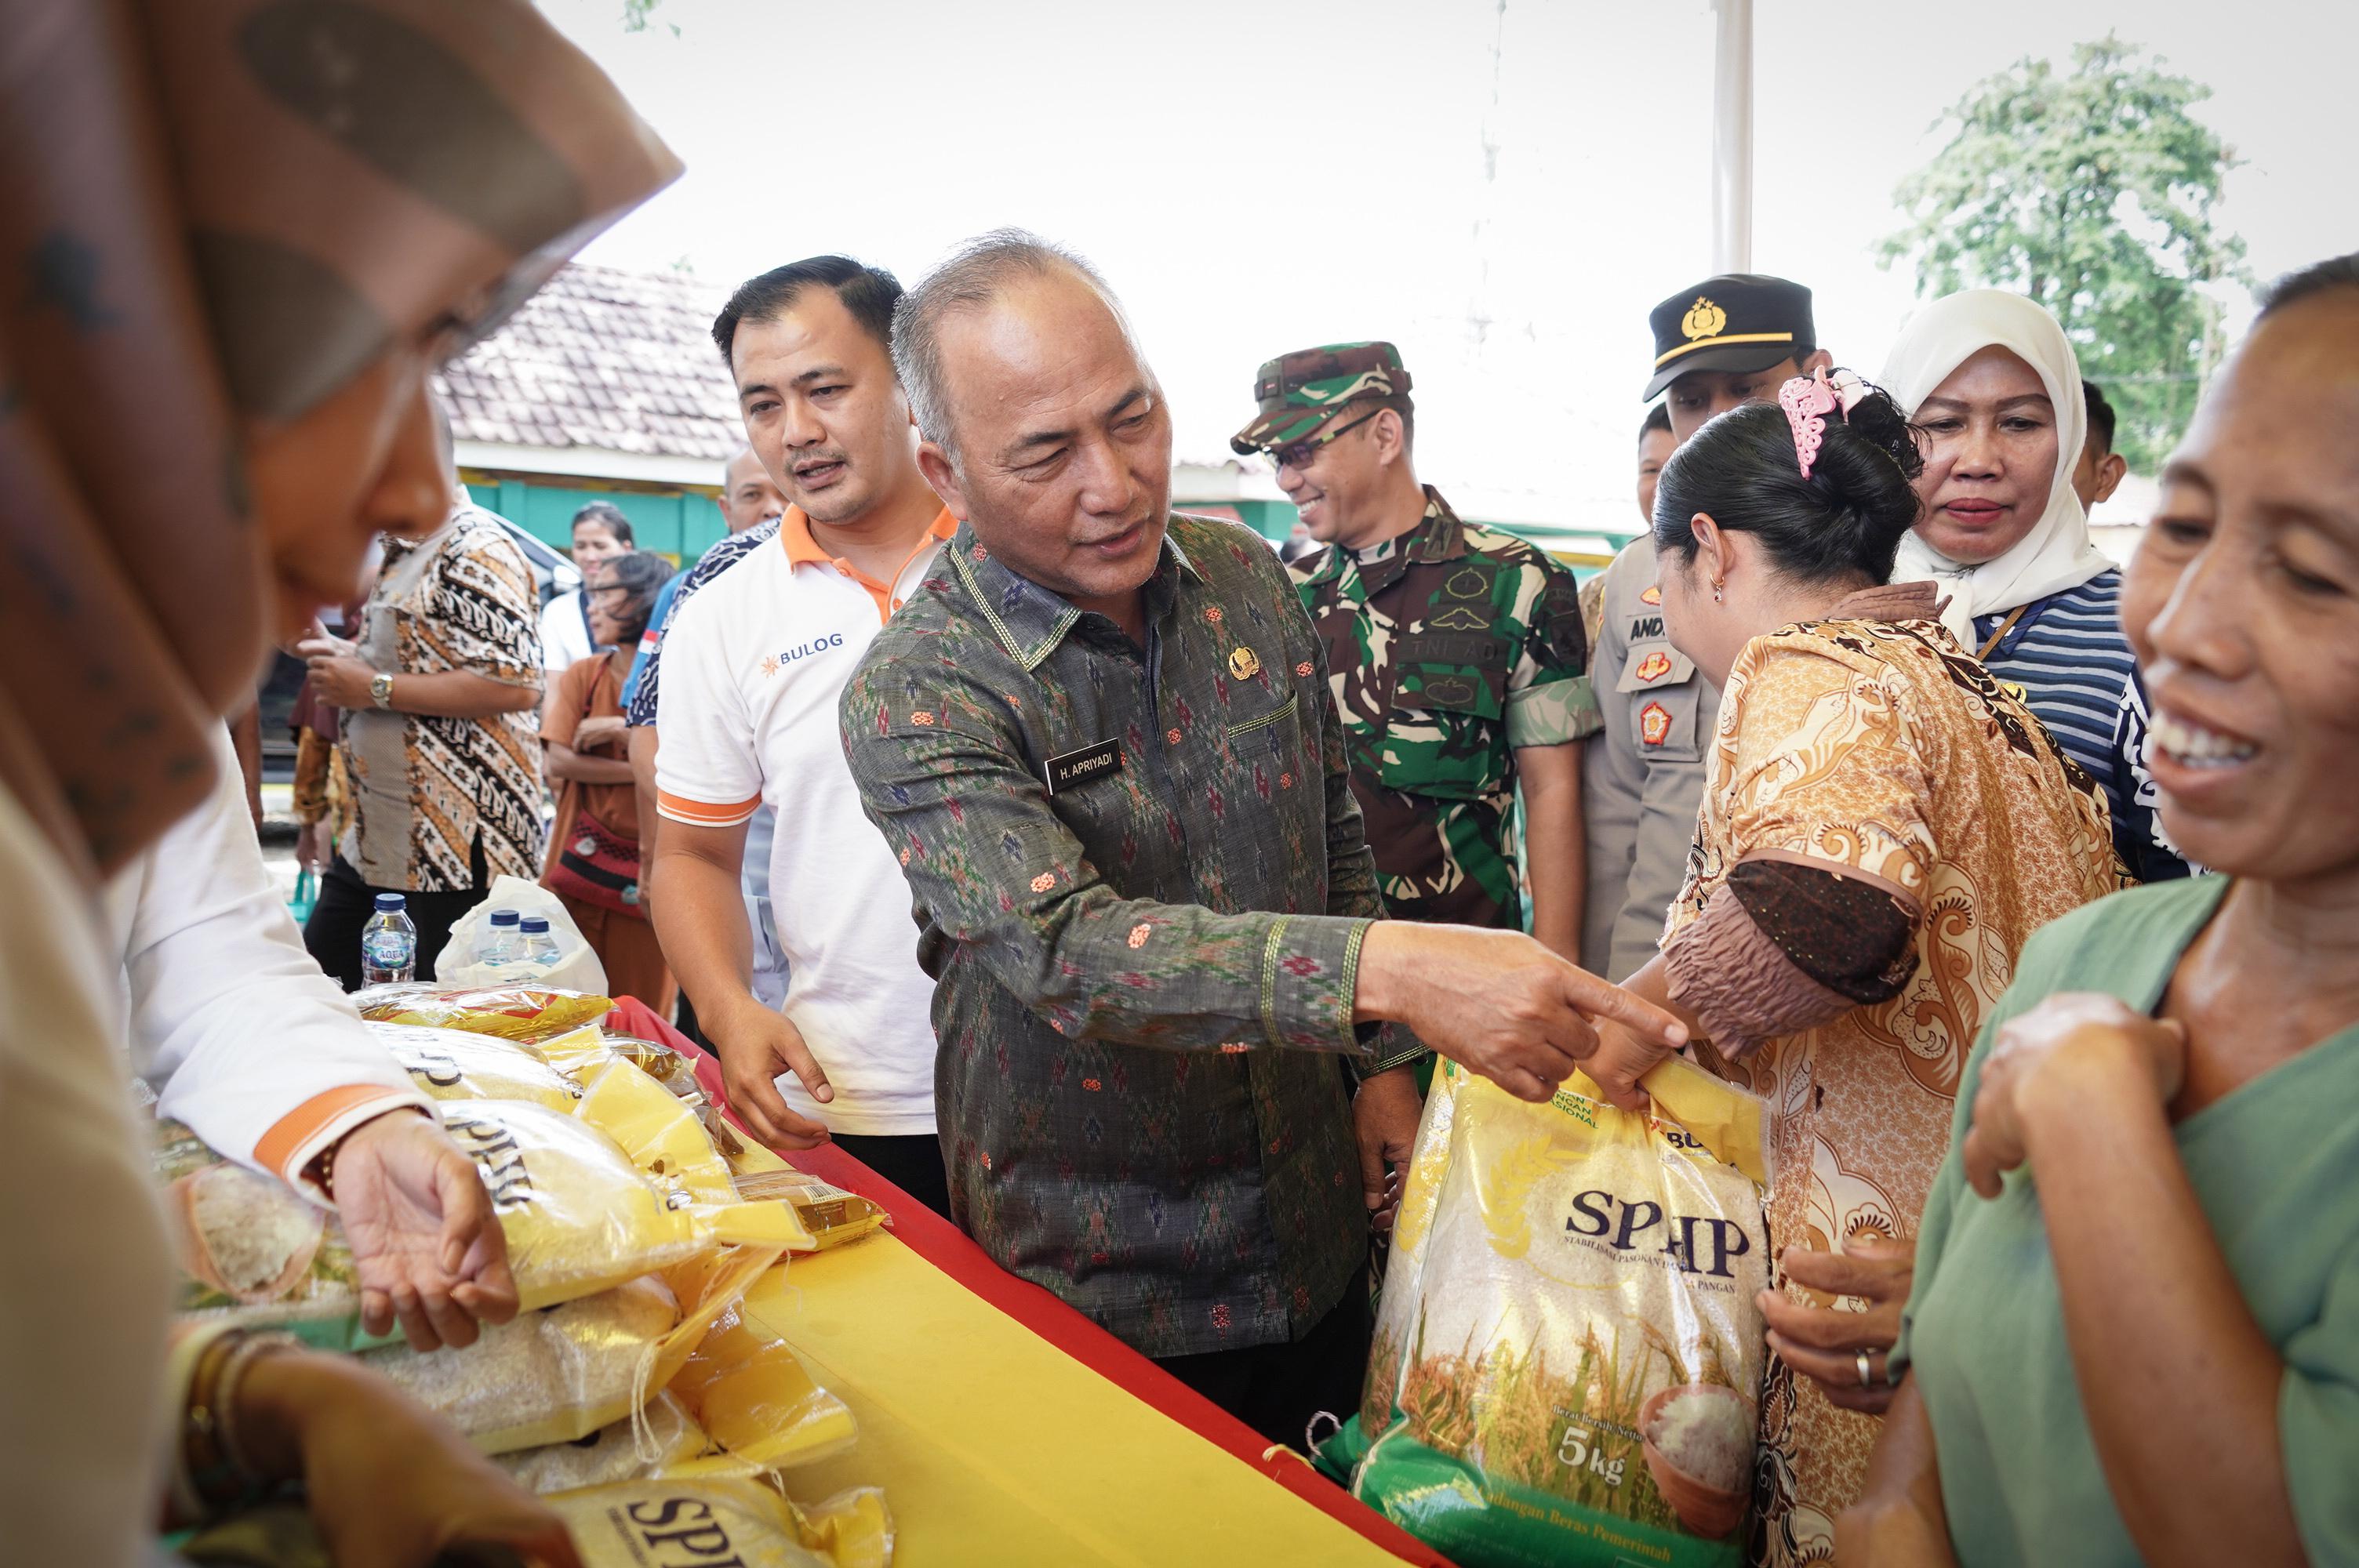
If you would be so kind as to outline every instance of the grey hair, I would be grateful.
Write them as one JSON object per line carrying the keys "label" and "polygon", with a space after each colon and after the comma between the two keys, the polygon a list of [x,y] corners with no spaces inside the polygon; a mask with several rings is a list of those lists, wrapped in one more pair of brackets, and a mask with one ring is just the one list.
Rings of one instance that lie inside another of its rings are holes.
{"label": "grey hair", "polygon": [[896,373],[923,436],[957,460],[942,373],[940,329],[953,315],[990,304],[1015,280],[1069,271],[1081,276],[1099,293],[1128,332],[1127,318],[1102,275],[1079,253],[1019,228],[1005,227],[967,241],[901,297],[893,316],[889,348]]}

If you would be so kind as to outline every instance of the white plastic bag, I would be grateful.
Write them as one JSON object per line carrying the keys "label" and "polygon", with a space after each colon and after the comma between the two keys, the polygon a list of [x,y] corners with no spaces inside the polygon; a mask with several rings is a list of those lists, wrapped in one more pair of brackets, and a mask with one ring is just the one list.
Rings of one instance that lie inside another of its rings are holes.
{"label": "white plastic bag", "polygon": [[[486,897],[452,925],[450,941],[436,961],[434,979],[441,987],[529,985],[602,995],[609,994],[603,965],[556,894],[534,882],[503,873],[495,879]],[[491,913],[510,908],[521,914],[546,917],[560,956],[554,964],[520,963],[493,967],[475,963],[473,957]]]}

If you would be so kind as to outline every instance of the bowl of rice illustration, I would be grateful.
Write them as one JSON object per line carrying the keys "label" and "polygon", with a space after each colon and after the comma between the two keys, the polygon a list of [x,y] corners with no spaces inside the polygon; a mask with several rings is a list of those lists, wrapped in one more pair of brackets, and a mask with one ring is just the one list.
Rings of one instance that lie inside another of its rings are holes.
{"label": "bowl of rice illustration", "polygon": [[1689,1383],[1667,1388],[1647,1398],[1639,1410],[1646,1463],[1659,1492],[1683,1525],[1700,1536],[1717,1538],[1729,1534],[1742,1523],[1748,1505],[1756,1419],[1751,1401],[1723,1385]]}

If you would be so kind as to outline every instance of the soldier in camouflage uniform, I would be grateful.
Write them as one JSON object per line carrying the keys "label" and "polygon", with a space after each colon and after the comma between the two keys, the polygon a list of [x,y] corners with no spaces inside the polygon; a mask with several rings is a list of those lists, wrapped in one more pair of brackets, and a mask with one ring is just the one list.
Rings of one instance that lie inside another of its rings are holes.
{"label": "soldier in camouflage uniform", "polygon": [[[1268,450],[1312,535],[1329,546],[1289,566],[1322,643],[1348,746],[1353,790],[1362,808],[1387,911],[1398,918],[1521,929],[1528,885],[1535,936],[1567,957],[1577,949],[1582,904],[1578,745],[1599,723],[1572,574],[1525,540],[1461,521],[1437,491],[1418,482],[1411,462],[1410,380],[1391,343],[1368,341],[1302,351],[1263,364],[1256,379],[1259,415],[1232,439],[1237,451]],[[1514,808],[1519,782],[1525,801],[1520,875]]]}

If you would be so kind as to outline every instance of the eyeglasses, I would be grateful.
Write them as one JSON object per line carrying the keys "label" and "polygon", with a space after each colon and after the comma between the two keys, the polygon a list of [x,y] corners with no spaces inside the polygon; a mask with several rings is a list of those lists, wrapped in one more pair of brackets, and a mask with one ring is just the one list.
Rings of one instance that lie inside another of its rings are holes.
{"label": "eyeglasses", "polygon": [[1319,448],[1338,438],[1343,435],[1377,416],[1385,410],[1381,407],[1339,427],[1320,432],[1313,437],[1280,447],[1266,448],[1265,451],[1277,468],[1290,466],[1299,470],[1307,468],[1315,456]]}

